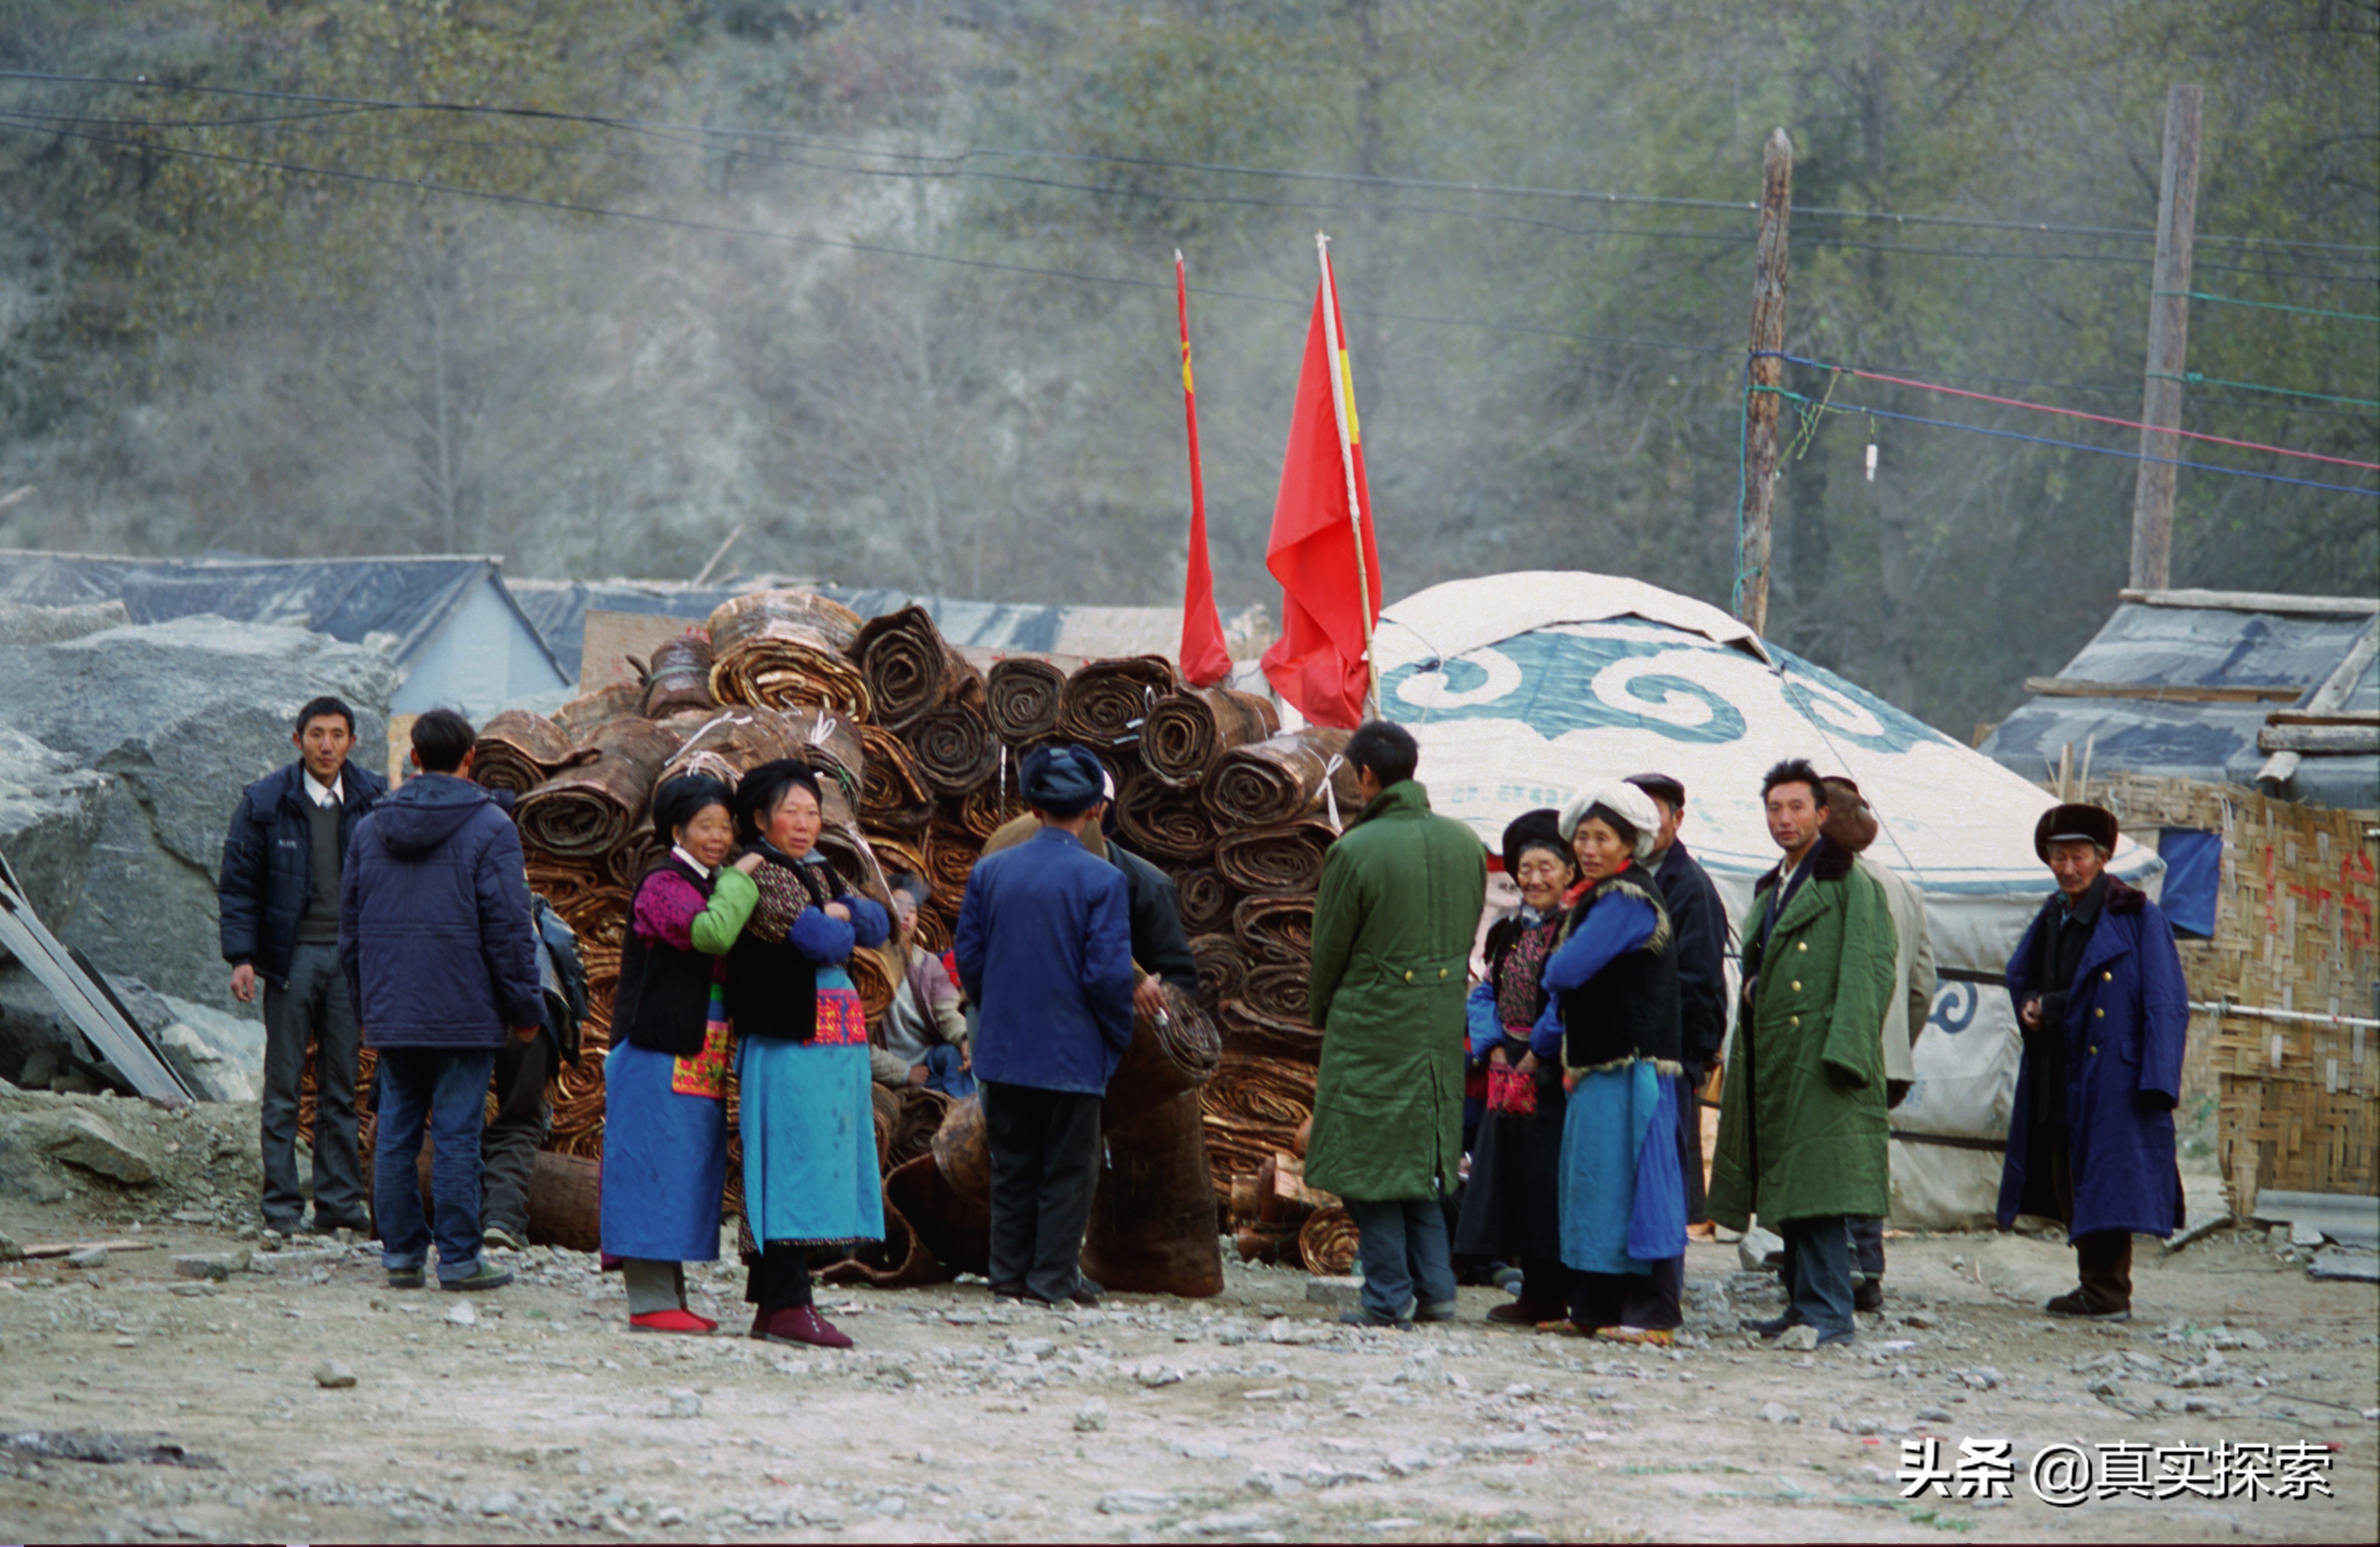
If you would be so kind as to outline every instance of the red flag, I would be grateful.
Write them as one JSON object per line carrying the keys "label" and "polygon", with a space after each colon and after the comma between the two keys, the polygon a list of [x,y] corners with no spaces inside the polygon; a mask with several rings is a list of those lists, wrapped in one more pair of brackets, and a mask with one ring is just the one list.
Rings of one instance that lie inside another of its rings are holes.
{"label": "red flag", "polygon": [[1186,295],[1186,274],[1181,252],[1176,250],[1176,277],[1190,476],[1191,516],[1180,661],[1184,677],[1195,686],[1213,686],[1229,677],[1232,665],[1215,602],[1205,514]]}
{"label": "red flag", "polygon": [[1262,657],[1265,672],[1279,694],[1317,725],[1352,729],[1364,719],[1370,686],[1369,635],[1381,606],[1381,584],[1352,381],[1327,248],[1295,401],[1268,553],[1268,568],[1283,586],[1282,635]]}

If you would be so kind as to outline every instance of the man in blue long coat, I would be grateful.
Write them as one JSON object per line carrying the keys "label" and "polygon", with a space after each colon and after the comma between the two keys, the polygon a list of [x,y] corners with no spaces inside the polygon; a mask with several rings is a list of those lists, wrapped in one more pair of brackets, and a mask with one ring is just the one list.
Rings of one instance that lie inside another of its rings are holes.
{"label": "man in blue long coat", "polygon": [[2120,1322],[2131,1316],[2132,1234],[2167,1237],[2182,1223],[2183,1203],[2175,1150],[2175,1123],[2189,1012],[2188,994],[2170,925],[2147,896],[2103,871],[2119,832],[2115,816],[2100,807],[2068,803],[2045,813],[2036,828],[2035,848],[2058,882],[2010,962],[2007,981],[2016,1005],[2023,1044],[1998,1213],[2002,1229],[2023,1213],[2065,1223],[2078,1259],[2079,1288],[2046,1302],[2050,1314]]}

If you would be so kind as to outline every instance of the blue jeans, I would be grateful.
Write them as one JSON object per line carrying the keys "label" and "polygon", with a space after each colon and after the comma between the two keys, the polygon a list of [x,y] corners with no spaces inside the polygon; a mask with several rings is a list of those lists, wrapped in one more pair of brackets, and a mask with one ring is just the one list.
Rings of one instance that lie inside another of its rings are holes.
{"label": "blue jeans", "polygon": [[373,1196],[386,1269],[410,1271],[423,1267],[432,1239],[431,1225],[424,1216],[417,1169],[426,1125],[433,1139],[432,1182],[439,1278],[445,1283],[469,1276],[477,1269],[480,1248],[481,1143],[485,1105],[497,1049],[395,1048],[381,1051],[375,1079],[378,1110]]}
{"label": "blue jeans", "polygon": [[1784,1242],[1784,1276],[1790,1298],[1790,1315],[1816,1327],[1822,1335],[1851,1334],[1854,1331],[1852,1290],[1853,1250],[1849,1219],[1841,1215],[1807,1217],[1788,1221],[1777,1227]]}
{"label": "blue jeans", "polygon": [[1359,1254],[1364,1275],[1363,1307],[1378,1318],[1399,1321],[1408,1320],[1418,1307],[1454,1301],[1456,1291],[1445,1212],[1439,1199],[1375,1202],[1342,1200],[1359,1230]]}

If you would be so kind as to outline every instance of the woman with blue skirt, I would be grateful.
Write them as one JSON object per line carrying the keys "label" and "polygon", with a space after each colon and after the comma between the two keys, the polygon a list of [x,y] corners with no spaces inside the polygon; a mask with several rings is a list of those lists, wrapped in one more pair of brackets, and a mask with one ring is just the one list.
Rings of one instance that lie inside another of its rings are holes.
{"label": "woman with blue skirt", "polygon": [[757,1306],[751,1335],[755,1339],[839,1348],[852,1344],[816,1310],[806,1257],[808,1248],[881,1239],[884,1217],[874,1126],[868,1026],[847,964],[855,949],[880,947],[889,936],[890,917],[882,905],[851,892],[815,848],[823,824],[817,774],[798,760],[761,764],[743,776],[735,801],[739,836],[755,858],[759,900],[728,958],[726,1006],[737,1037],[749,1299]]}
{"label": "woman with blue skirt", "polygon": [[1648,796],[1633,785],[1611,780],[1575,799],[1562,813],[1561,828],[1579,863],[1581,878],[1569,896],[1562,939],[1543,971],[1548,1007],[1532,1032],[1530,1063],[1559,1058],[1567,1090],[1559,1193],[1561,1260],[1572,1272],[1570,1321],[1574,1331],[1620,1342],[1670,1345],[1681,1322],[1686,1203],[1677,1140],[1676,1080],[1682,1071],[1679,985],[1674,937],[1658,886],[1641,867],[1658,835],[1658,814]]}
{"label": "woman with blue skirt", "polygon": [[735,844],[730,790],[716,779],[687,775],[663,782],[652,798],[654,826],[674,846],[640,880],[630,905],[614,1005],[613,1046],[605,1063],[605,1119],[600,1228],[603,1253],[622,1260],[633,1331],[708,1334],[718,1324],[686,1305],[683,1263],[718,1259],[725,1153],[724,1110],[729,1033],[722,978],[724,960],[758,900],[757,858],[722,867]]}

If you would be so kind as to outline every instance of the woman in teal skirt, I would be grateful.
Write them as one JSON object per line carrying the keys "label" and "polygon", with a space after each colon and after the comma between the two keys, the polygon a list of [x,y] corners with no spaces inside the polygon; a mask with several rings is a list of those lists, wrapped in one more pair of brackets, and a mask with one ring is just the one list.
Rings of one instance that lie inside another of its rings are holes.
{"label": "woman in teal skirt", "polygon": [[735,804],[741,841],[761,862],[754,875],[760,899],[728,957],[726,1005],[736,1033],[750,1300],[756,1305],[753,1338],[844,1348],[852,1342],[817,1312],[806,1260],[807,1248],[882,1239],[881,1184],[876,1153],[867,1024],[847,965],[854,949],[880,947],[889,935],[890,918],[882,905],[851,892],[814,847],[822,827],[818,777],[806,764],[783,759],[751,769],[738,785]]}

